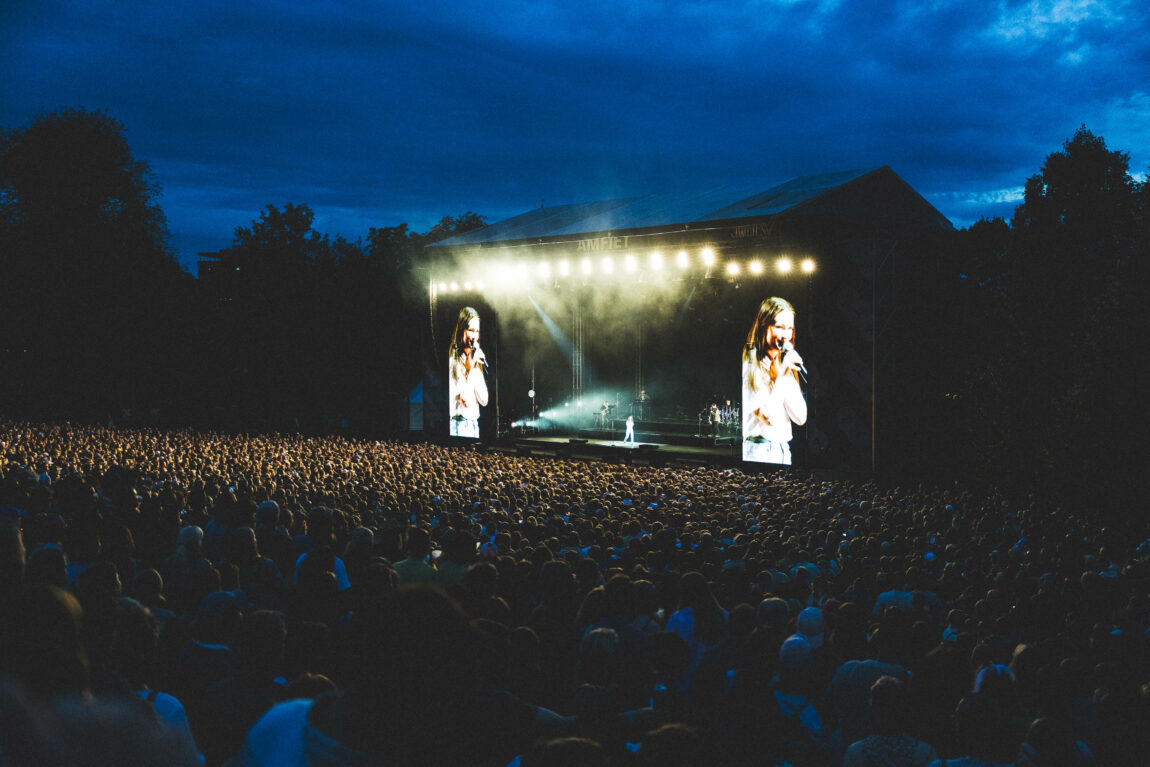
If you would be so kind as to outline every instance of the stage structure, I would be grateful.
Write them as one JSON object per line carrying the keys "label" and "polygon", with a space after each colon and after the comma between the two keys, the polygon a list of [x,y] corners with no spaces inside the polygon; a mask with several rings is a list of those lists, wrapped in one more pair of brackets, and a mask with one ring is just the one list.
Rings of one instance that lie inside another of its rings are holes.
{"label": "stage structure", "polygon": [[[930,261],[938,236],[954,230],[950,222],[887,166],[876,169],[799,177],[763,191],[722,188],[538,208],[428,247],[431,342],[423,385],[424,429],[446,435],[451,422],[471,430],[470,417],[478,411],[477,438],[485,443],[540,440],[647,452],[670,446],[693,446],[740,461],[871,472],[876,466],[877,383],[882,373],[882,335],[898,318],[898,270]],[[458,389],[465,367],[486,383],[486,404],[475,409],[473,389]],[[480,317],[470,335],[458,328],[465,309]],[[449,355],[453,334],[463,357]]]}

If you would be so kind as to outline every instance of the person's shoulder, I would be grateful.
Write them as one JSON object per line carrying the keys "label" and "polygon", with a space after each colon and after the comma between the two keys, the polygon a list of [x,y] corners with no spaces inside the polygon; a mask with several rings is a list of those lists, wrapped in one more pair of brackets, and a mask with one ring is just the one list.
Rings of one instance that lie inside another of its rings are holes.
{"label": "person's shoulder", "polygon": [[858,767],[865,764],[866,747],[862,740],[858,740],[848,745],[845,750],[842,762],[842,767]]}
{"label": "person's shoulder", "polygon": [[311,699],[296,699],[277,704],[267,711],[249,730],[238,763],[244,767],[281,767],[302,764],[304,737],[308,714],[313,704]]}
{"label": "person's shoulder", "polygon": [[150,702],[159,717],[163,720],[186,717],[185,709],[181,701],[174,696],[164,692],[149,690],[142,690],[138,693],[141,698]]}
{"label": "person's shoulder", "polygon": [[934,762],[939,761],[940,757],[935,748],[929,743],[925,741],[916,740],[914,746],[914,764],[926,765]]}

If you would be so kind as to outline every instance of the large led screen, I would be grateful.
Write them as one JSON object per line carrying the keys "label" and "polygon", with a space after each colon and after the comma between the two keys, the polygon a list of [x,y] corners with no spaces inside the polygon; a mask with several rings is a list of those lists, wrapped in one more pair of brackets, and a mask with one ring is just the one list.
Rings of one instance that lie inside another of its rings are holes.
{"label": "large led screen", "polygon": [[481,409],[488,404],[489,394],[486,379],[487,366],[485,354],[480,344],[481,334],[481,318],[479,312],[471,306],[465,306],[460,309],[455,323],[448,355],[449,432],[452,437],[479,439]]}
{"label": "large led screen", "polygon": [[807,406],[800,378],[806,375],[803,360],[795,348],[795,308],[784,298],[772,296],[761,303],[747,336],[742,353],[741,375],[742,405],[742,456],[744,461],[790,465],[792,461],[791,445],[794,425],[805,425],[807,418]]}

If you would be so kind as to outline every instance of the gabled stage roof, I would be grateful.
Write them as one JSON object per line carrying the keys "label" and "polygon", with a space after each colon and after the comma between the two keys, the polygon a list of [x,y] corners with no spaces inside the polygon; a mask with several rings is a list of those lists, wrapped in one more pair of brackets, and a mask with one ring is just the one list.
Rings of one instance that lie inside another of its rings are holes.
{"label": "gabled stage roof", "polygon": [[953,224],[886,165],[877,169],[848,171],[799,177],[761,192],[751,188],[725,187],[681,193],[663,193],[534,209],[473,231],[435,243],[434,247],[482,246],[486,244],[516,242],[603,232],[635,232],[716,222],[773,217],[830,215],[843,219],[893,226],[921,229],[953,229]]}

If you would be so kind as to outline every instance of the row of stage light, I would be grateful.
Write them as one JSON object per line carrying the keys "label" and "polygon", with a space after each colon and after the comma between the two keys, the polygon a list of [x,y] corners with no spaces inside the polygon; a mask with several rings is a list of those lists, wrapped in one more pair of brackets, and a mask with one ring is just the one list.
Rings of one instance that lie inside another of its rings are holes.
{"label": "row of stage light", "polygon": [[[660,250],[649,253],[645,261],[634,254],[627,254],[618,259],[608,256],[598,258],[560,259],[553,263],[548,261],[499,264],[488,270],[485,278],[474,273],[464,280],[441,280],[435,283],[440,293],[477,290],[484,290],[487,285],[502,286],[523,286],[534,280],[548,281],[553,279],[579,277],[586,279],[605,278],[617,275],[666,275],[677,270],[681,272],[691,268],[693,262],[685,250],[681,250],[671,259],[666,258]],[[758,257],[745,261],[729,260],[722,264],[720,274],[711,274],[718,261],[712,249],[706,248],[699,253],[698,264],[707,270],[708,276],[725,276],[732,279],[747,275],[754,277],[764,276],[773,272],[783,276],[796,273],[809,275],[815,271],[815,262],[810,258],[795,259],[787,256],[778,257],[771,263]]]}

